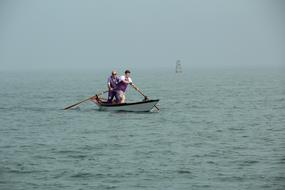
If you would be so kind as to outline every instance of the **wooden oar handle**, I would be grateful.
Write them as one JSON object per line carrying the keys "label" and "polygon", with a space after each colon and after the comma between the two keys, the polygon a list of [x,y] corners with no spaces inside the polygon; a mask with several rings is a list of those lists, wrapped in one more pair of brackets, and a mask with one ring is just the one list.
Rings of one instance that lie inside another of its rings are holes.
{"label": "wooden oar handle", "polygon": [[142,93],[137,87],[134,87],[136,86],[132,84],[131,86],[143,96],[147,99],[147,96]]}

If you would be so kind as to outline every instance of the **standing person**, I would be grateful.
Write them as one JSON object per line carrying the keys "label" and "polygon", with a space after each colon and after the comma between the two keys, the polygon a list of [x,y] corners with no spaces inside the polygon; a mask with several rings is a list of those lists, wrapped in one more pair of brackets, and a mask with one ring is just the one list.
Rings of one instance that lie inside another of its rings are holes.
{"label": "standing person", "polygon": [[111,75],[108,79],[107,84],[109,92],[108,93],[108,99],[107,103],[112,103],[112,102],[115,96],[116,102],[117,103],[119,103],[120,99],[119,95],[118,94],[116,89],[119,82],[119,76],[118,78],[117,73],[116,71],[112,71]]}
{"label": "standing person", "polygon": [[117,88],[117,94],[119,95],[120,99],[120,103],[125,103],[125,94],[128,84],[129,84],[135,88],[137,91],[138,89],[132,82],[132,80],[130,76],[131,73],[130,70],[126,70],[124,75],[119,78],[119,82]]}

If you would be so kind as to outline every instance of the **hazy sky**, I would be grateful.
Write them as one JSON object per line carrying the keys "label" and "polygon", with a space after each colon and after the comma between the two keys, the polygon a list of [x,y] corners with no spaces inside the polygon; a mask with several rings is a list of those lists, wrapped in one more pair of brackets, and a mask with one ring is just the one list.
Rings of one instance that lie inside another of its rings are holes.
{"label": "hazy sky", "polygon": [[279,67],[285,65],[285,1],[269,0],[125,0],[44,0],[0,0],[0,69],[56,69],[73,68],[93,69],[100,68],[147,68],[174,67],[176,59],[180,59],[184,67],[231,67],[246,66],[255,67],[266,66]]}

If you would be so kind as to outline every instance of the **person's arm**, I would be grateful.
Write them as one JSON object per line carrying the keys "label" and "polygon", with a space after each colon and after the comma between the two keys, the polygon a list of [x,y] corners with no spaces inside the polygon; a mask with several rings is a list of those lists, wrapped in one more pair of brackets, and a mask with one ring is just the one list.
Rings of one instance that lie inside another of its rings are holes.
{"label": "person's arm", "polygon": [[109,82],[108,85],[107,84],[109,91],[113,90],[113,89],[110,84]]}
{"label": "person's arm", "polygon": [[108,78],[107,86],[109,90],[109,91],[113,90],[111,86],[110,78],[109,80]]}

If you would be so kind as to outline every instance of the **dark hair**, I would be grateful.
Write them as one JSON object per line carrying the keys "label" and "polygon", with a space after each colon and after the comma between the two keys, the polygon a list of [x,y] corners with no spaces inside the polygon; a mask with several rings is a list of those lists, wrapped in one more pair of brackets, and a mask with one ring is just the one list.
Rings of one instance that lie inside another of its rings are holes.
{"label": "dark hair", "polygon": [[130,70],[126,70],[125,73],[125,74],[130,73],[131,73]]}

